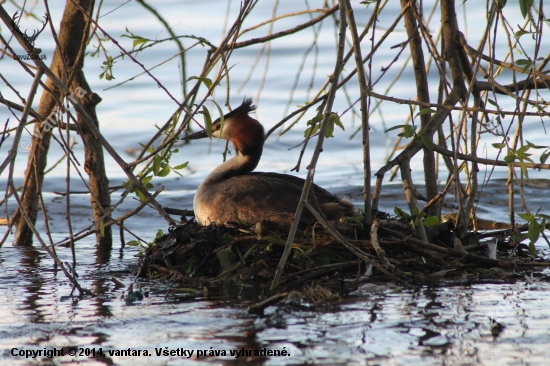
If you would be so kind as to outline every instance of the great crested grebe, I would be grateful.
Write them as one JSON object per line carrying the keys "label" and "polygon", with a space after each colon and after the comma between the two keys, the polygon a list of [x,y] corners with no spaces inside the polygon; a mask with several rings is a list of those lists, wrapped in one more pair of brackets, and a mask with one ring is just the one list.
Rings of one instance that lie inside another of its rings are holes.
{"label": "great crested grebe", "polygon": [[[290,224],[297,208],[305,180],[301,178],[285,174],[256,172],[252,172],[258,164],[262,154],[265,136],[263,126],[256,120],[249,116],[249,112],[256,109],[251,100],[245,98],[241,105],[224,116],[223,129],[219,119],[212,124],[212,136],[231,141],[235,151],[235,156],[221,164],[210,173],[199,187],[194,198],[194,211],[197,223],[206,226],[213,223],[222,224],[234,222],[244,222],[251,224],[266,222],[286,226]],[[340,199],[319,186],[313,184],[307,201],[323,213],[327,219],[332,220],[354,215],[355,211],[351,203]],[[183,140],[189,140],[207,137],[206,130],[187,135]],[[303,210],[301,222],[316,222],[308,210]]]}

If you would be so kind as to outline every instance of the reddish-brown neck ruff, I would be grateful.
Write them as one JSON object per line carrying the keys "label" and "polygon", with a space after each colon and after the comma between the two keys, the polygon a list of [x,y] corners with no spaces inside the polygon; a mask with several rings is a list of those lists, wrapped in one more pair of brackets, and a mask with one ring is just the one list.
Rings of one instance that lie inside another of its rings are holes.
{"label": "reddish-brown neck ruff", "polygon": [[262,151],[265,137],[263,126],[255,119],[244,113],[240,113],[240,114],[233,116],[226,122],[227,134],[228,139],[232,142],[236,153],[247,156],[256,154]]}

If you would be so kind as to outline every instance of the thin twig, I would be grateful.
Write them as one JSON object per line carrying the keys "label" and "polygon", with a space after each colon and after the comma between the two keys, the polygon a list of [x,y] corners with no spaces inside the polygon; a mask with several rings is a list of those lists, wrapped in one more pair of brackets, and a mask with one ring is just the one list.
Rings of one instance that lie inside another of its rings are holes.
{"label": "thin twig", "polygon": [[323,144],[325,131],[328,125],[329,119],[332,112],[332,107],[334,100],[341,70],[343,66],[342,64],[345,42],[346,25],[345,8],[346,10],[345,0],[339,0],[340,12],[340,22],[341,22],[338,46],[338,51],[335,64],[334,72],[332,76],[332,85],[329,92],[323,118],[320,129],[316,147],[312,157],[311,162],[308,168],[308,173],[302,191],[299,203],[289,233],[283,254],[277,268],[275,276],[271,286],[271,290],[276,288],[291,250],[295,234],[299,224],[303,209],[309,195],[309,191],[311,186],[314,172]]}

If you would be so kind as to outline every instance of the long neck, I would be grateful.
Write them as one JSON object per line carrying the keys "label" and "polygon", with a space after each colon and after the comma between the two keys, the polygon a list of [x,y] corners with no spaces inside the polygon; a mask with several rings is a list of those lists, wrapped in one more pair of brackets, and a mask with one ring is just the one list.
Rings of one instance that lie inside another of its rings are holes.
{"label": "long neck", "polygon": [[237,155],[223,163],[213,170],[207,177],[203,183],[204,184],[216,183],[220,181],[225,180],[234,176],[243,175],[247,174],[253,171],[259,163],[262,153],[263,148],[261,146],[260,148],[248,154],[244,155],[240,152],[236,152]]}

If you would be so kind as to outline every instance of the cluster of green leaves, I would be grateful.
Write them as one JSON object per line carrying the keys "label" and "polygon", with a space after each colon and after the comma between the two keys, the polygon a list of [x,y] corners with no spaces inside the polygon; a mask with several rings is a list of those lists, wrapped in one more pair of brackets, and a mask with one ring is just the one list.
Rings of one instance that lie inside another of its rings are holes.
{"label": "cluster of green leaves", "polygon": [[112,71],[113,66],[116,62],[114,61],[112,56],[108,55],[107,55],[106,59],[102,64],[101,68],[104,70],[99,76],[100,80],[104,78],[108,81],[114,80],[115,78],[113,74],[113,69]]}
{"label": "cluster of green leaves", "polygon": [[[151,165],[143,173],[139,174],[144,177],[140,180],[146,189],[150,189],[154,187],[151,181],[154,177],[165,177],[172,171],[180,176],[183,176],[177,171],[187,167],[189,162],[189,161],[179,165],[172,167],[169,162],[173,154],[180,151],[177,149],[173,149],[164,154],[159,153],[154,157]],[[134,186],[131,192],[136,194],[141,202],[145,202],[145,197],[141,191]],[[128,181],[123,184],[124,189],[129,189],[132,183]],[[151,146],[146,150],[150,153],[153,153],[155,149]],[[141,142],[140,145],[145,146]]]}
{"label": "cluster of green leaves", "polygon": [[[153,177],[152,174],[151,176],[147,176],[141,179],[141,182],[144,187],[148,190],[154,187],[155,186],[151,183],[150,183]],[[140,202],[144,202],[146,199],[144,195],[137,187],[133,187],[130,192],[135,193],[138,198]],[[128,181],[122,184],[125,189],[128,189],[132,187],[132,183],[130,181]]]}
{"label": "cluster of green leaves", "polygon": [[[418,138],[421,140],[425,147],[432,151],[433,147],[433,141],[431,137],[426,134],[424,130],[419,131],[421,132],[416,133],[417,127],[414,122],[415,118],[423,115],[435,113],[435,111],[429,108],[425,108],[416,113],[411,120],[411,124],[393,126],[385,131],[386,133],[396,129],[400,129],[404,130],[397,135],[399,136],[408,139],[412,137]],[[408,106],[411,108],[411,116],[413,115],[412,106]]]}
{"label": "cluster of green leaves", "polygon": [[163,230],[159,229],[156,234],[154,239],[152,242],[146,243],[141,242],[138,240],[133,240],[126,242],[127,247],[128,246],[139,246],[140,248],[139,254],[143,253],[150,248],[156,245],[156,241],[162,237],[164,236]]}
{"label": "cluster of green leaves", "polygon": [[[539,57],[533,61],[526,59],[519,59],[514,62],[515,65],[522,68],[522,72],[527,74],[530,69],[535,70],[536,68],[536,62],[543,61],[546,59],[543,57]],[[523,32],[521,31],[516,33],[516,38],[518,33]],[[527,33],[531,33],[529,32],[522,31],[524,32],[523,34]]]}
{"label": "cluster of green leaves", "polygon": [[394,207],[394,212],[396,216],[410,223],[412,227],[416,229],[416,228],[420,223],[420,219],[424,227],[430,227],[439,224],[439,218],[436,216],[430,216],[425,212],[415,209],[412,215],[407,213],[398,207]]}
{"label": "cluster of green leaves", "polygon": [[[507,164],[513,164],[517,159],[520,163],[521,169],[524,175],[528,178],[528,171],[525,162],[533,163],[535,162],[529,157],[533,155],[527,152],[531,149],[547,149],[540,155],[540,163],[545,164],[547,160],[550,155],[550,146],[539,146],[535,145],[528,141],[526,141],[526,144],[517,149],[508,148],[508,153],[504,160]],[[506,143],[495,143],[491,145],[499,150],[506,147]]]}
{"label": "cluster of green leaves", "polygon": [[529,249],[531,256],[536,257],[536,250],[534,244],[539,238],[546,225],[546,220],[550,220],[550,215],[543,214],[539,213],[534,214],[530,213],[520,213],[517,215],[528,223],[528,228],[527,237],[530,241],[529,245]]}
{"label": "cluster of green leaves", "polygon": [[146,44],[153,41],[149,39],[136,35],[129,31],[127,27],[126,28],[126,32],[129,34],[124,34],[120,37],[124,37],[129,38],[134,40],[133,44],[132,49],[136,51],[136,54],[143,49]]}
{"label": "cluster of green leaves", "polygon": [[[324,134],[326,138],[331,138],[335,136],[333,136],[335,125],[336,125],[345,132],[345,129],[337,113],[332,112],[329,118],[327,127]],[[321,123],[323,119],[323,115],[318,115],[307,122],[308,128],[305,130],[304,135],[305,137],[312,136],[319,131]]]}
{"label": "cluster of green leaves", "polygon": [[103,47],[103,42],[107,42],[111,40],[107,37],[99,39],[99,43],[94,51],[89,53],[89,57],[99,57],[100,50],[103,50],[106,58],[101,67],[104,71],[99,75],[100,79],[104,78],[109,81],[115,79],[112,68],[115,63],[114,58],[108,54],[104,46]]}

